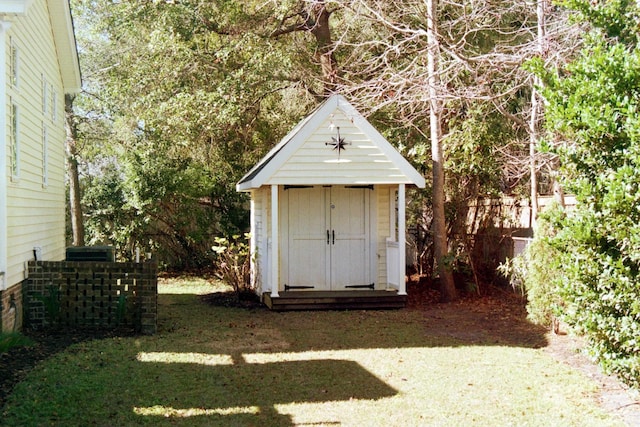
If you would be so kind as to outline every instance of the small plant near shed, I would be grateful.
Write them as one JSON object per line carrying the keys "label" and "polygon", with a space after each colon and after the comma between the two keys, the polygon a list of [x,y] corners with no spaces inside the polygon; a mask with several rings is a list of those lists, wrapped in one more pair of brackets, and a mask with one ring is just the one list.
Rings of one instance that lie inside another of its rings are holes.
{"label": "small plant near shed", "polygon": [[246,232],[243,237],[235,235],[230,238],[220,237],[215,238],[216,245],[211,248],[216,254],[216,264],[215,273],[218,278],[232,287],[238,298],[243,292],[251,289],[250,258],[250,248],[248,242],[250,235]]}

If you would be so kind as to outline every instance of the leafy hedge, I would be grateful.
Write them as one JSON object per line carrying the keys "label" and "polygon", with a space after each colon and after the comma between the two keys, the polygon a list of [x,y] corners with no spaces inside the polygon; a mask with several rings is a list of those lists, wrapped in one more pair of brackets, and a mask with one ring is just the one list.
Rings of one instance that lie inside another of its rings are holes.
{"label": "leafy hedge", "polygon": [[[565,321],[586,336],[593,354],[609,372],[614,372],[631,385],[640,387],[640,48],[637,28],[640,12],[634,1],[591,2],[574,0],[565,3],[577,9],[581,17],[592,26],[580,55],[571,63],[559,70],[545,71],[539,63],[536,68],[546,84],[543,93],[547,101],[548,127],[555,141],[563,141],[556,150],[562,165],[562,175],[566,189],[576,195],[577,209],[564,215],[550,215],[550,233],[536,237],[536,241],[546,241],[555,250],[555,261],[549,265],[552,288],[562,302],[556,306]],[[533,258],[544,261],[545,252],[532,254]]]}

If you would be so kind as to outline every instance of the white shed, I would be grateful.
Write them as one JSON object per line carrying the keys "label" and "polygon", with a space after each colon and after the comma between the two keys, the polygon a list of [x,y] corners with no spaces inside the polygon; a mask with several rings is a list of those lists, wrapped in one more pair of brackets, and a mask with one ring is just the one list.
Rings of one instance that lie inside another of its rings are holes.
{"label": "white shed", "polygon": [[251,193],[251,226],[252,276],[256,290],[268,306],[274,309],[341,307],[367,307],[374,308],[403,306],[406,299],[405,276],[405,188],[409,185],[425,188],[425,180],[389,142],[342,96],[334,94],[293,129],[256,165],[237,183],[237,190]]}

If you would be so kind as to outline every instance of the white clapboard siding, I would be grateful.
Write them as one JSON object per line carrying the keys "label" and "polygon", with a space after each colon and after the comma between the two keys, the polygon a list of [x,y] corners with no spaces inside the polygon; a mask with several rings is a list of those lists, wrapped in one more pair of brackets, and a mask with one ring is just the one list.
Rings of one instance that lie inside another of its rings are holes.
{"label": "white clapboard siding", "polygon": [[387,267],[386,258],[387,254],[386,247],[386,239],[391,238],[390,209],[394,209],[394,205],[391,202],[390,194],[393,192],[395,187],[385,186],[376,187],[377,205],[377,258],[378,256],[377,271],[378,283],[386,285],[388,281],[387,278]]}
{"label": "white clapboard siding", "polygon": [[[0,219],[4,223],[7,239],[5,286],[12,286],[25,278],[25,262],[34,258],[34,247],[41,248],[42,259],[57,260],[64,258],[65,242],[65,197],[64,166],[65,162],[64,143],[64,93],[69,91],[64,79],[76,89],[79,85],[79,70],[74,70],[71,76],[64,77],[60,67],[77,68],[77,60],[73,35],[61,33],[70,30],[70,17],[63,14],[69,12],[64,0],[35,0],[29,5],[28,13],[14,17],[4,39],[6,53],[10,51],[12,42],[17,48],[19,55],[19,82],[17,88],[8,84],[9,68],[8,54],[4,57],[5,65],[6,97],[4,113],[8,121],[9,97],[19,106],[18,120],[20,155],[20,171],[18,177],[12,177],[9,170],[1,172],[9,175],[6,184],[6,219]],[[69,57],[59,57],[62,47],[74,50]],[[47,142],[43,145],[43,135],[46,131]],[[54,34],[64,39],[54,41]],[[43,92],[43,81],[47,88]]]}
{"label": "white clapboard siding", "polygon": [[[334,116],[324,121],[313,133],[266,182],[266,184],[285,184],[294,185],[317,184],[323,185],[340,184],[361,184],[410,183],[410,179],[386,155],[381,148],[377,146],[357,127],[346,118],[341,110],[337,110]],[[339,153],[329,145],[336,136],[338,125],[340,129],[340,135],[348,145]]]}

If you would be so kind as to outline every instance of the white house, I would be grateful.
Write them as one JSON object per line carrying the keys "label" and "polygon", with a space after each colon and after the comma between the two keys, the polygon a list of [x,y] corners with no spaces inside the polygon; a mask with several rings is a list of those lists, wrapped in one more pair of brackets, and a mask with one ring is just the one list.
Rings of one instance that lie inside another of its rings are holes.
{"label": "white house", "polygon": [[26,262],[35,259],[62,260],[65,255],[65,151],[64,96],[80,91],[81,81],[74,32],[68,0],[1,0],[0,6],[0,128],[0,191],[0,330],[8,331],[21,327],[22,283],[26,277]]}
{"label": "white house", "polygon": [[251,249],[253,256],[252,272],[255,288],[269,307],[276,309],[339,307],[389,307],[403,305],[406,298],[404,262],[405,252],[405,190],[407,186],[425,187],[425,180],[391,144],[341,95],[333,95],[303,120],[268,153],[237,185],[237,191],[251,192]]}

